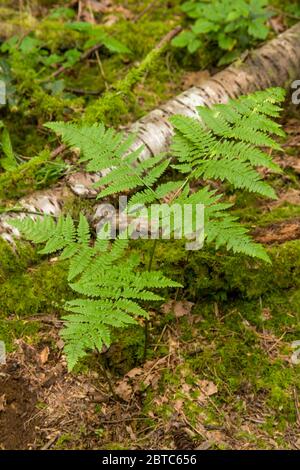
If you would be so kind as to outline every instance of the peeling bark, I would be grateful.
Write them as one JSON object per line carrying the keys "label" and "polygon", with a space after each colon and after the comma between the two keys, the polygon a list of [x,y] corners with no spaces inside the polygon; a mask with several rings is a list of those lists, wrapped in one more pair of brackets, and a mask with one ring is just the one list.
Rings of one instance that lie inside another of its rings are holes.
{"label": "peeling bark", "polygon": [[[210,106],[216,103],[226,103],[229,99],[273,86],[287,87],[294,79],[299,78],[300,70],[300,22],[296,25],[256,50],[251,51],[245,59],[241,59],[221,72],[210,78],[200,86],[191,88],[166,103],[129,127],[129,132],[136,132],[138,136],[134,148],[144,144],[145,148],[141,156],[143,160],[167,149],[172,135],[172,127],[168,121],[169,116],[176,114],[181,114],[197,118],[196,106]],[[19,205],[28,210],[59,215],[67,190],[71,191],[80,196],[89,197],[94,197],[95,193],[91,188],[92,183],[100,177],[96,174],[90,175],[82,173],[77,173],[63,180],[66,189],[63,190],[61,185],[53,190],[36,193],[19,201]],[[9,218],[21,216],[18,214],[2,215],[0,222],[0,235],[7,240],[12,242],[13,236],[17,236],[17,231],[9,227]]]}

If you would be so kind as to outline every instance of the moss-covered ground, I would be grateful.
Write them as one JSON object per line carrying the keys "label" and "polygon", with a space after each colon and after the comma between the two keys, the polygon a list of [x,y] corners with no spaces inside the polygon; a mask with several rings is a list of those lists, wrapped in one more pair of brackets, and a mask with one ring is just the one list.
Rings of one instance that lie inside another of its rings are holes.
{"label": "moss-covered ground", "polygon": [[[144,335],[142,326],[115,334],[115,342],[102,359],[123,402],[107,401],[107,383],[103,380],[98,358],[92,355],[80,365],[75,373],[96,384],[106,398],[89,402],[93,417],[92,432],[85,423],[60,429],[53,447],[60,449],[93,447],[110,449],[153,448],[271,449],[275,448],[300,449],[300,367],[292,358],[294,341],[300,340],[300,235],[298,230],[300,217],[300,193],[299,168],[292,164],[279,175],[266,175],[276,189],[279,197],[275,203],[227,190],[235,205],[236,213],[258,238],[265,240],[272,261],[271,265],[207,248],[198,252],[186,252],[181,242],[158,243],[154,265],[184,284],[184,289],[166,293],[168,304],[151,312],[149,349],[144,361]],[[84,35],[67,27],[69,16],[78,12],[59,1],[19,2],[3,0],[0,9],[0,70],[7,83],[8,104],[0,109],[0,118],[8,129],[19,166],[11,171],[0,171],[0,200],[1,212],[13,206],[16,200],[34,190],[53,185],[70,169],[74,157],[66,152],[54,159],[50,154],[60,143],[42,127],[49,120],[103,121],[116,127],[132,122],[198,80],[203,69],[215,70],[212,51],[201,51],[190,57],[168,45],[163,53],[149,61],[143,72],[131,75],[132,84],[126,82],[129,70],[135,70],[166,33],[183,21],[179,0],[164,2],[139,1],[107,2],[112,7],[103,13],[85,8],[82,18],[104,23],[105,31],[128,48],[130,53],[114,54],[103,48],[98,57],[74,64],[49,84],[48,78],[56,70],[61,56],[71,49],[83,51]],[[56,322],[60,317],[64,301],[72,296],[66,280],[66,266],[55,258],[44,258],[30,244],[19,243],[14,249],[0,240],[0,340],[4,340],[9,352],[15,351],[19,339],[39,350],[47,342],[54,356],[61,358]],[[282,122],[288,134],[285,156],[278,155],[278,160],[284,162],[284,156],[299,158],[300,127],[299,110],[288,106]],[[81,208],[88,214],[93,201],[80,202],[75,198],[66,202],[64,210],[76,215]],[[292,14],[291,2],[273,1],[273,5]],[[291,232],[278,231],[279,225],[284,227],[291,223]],[[145,264],[151,247],[144,242]],[[294,20],[288,16],[284,20],[286,25]],[[27,45],[22,43],[27,36],[30,40]]]}

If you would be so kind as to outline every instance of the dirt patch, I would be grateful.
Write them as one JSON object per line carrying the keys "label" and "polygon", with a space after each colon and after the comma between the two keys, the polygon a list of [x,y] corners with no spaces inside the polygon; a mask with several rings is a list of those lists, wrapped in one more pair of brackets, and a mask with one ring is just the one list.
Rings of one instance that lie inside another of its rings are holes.
{"label": "dirt patch", "polygon": [[272,224],[266,227],[257,228],[252,234],[254,236],[255,240],[261,243],[268,244],[283,243],[288,241],[295,240],[300,238],[300,219],[298,218],[288,221],[284,221]]}
{"label": "dirt patch", "polygon": [[10,363],[0,369],[0,448],[3,450],[23,450],[32,448],[35,440],[35,423],[34,416],[36,413],[36,407],[37,397],[34,391],[30,387],[29,382],[19,375],[18,369],[14,363]]}

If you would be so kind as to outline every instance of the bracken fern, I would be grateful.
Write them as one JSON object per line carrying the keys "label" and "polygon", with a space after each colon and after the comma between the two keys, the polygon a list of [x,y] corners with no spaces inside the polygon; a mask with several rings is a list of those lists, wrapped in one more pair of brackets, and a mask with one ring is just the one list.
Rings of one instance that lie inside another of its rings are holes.
{"label": "bracken fern", "polygon": [[[253,241],[247,231],[229,211],[232,204],[226,202],[222,193],[203,185],[206,180],[217,180],[228,183],[235,188],[245,190],[276,199],[274,190],[261,177],[257,167],[264,167],[274,171],[281,171],[263,149],[281,149],[272,136],[285,136],[280,126],[274,119],[280,115],[280,104],[284,98],[284,90],[273,88],[208,108],[198,108],[199,120],[184,116],[174,116],[170,119],[175,131],[169,154],[161,154],[141,162],[142,147],[131,150],[135,139],[134,135],[127,136],[98,124],[83,127],[67,123],[50,123],[46,126],[59,134],[65,143],[80,150],[80,162],[85,164],[87,171],[99,172],[100,177],[94,187],[99,188],[98,199],[125,192],[131,192],[128,209],[160,203],[196,206],[203,203],[205,210],[205,238],[208,243],[214,243],[217,249],[223,246],[236,252],[269,261],[268,255],[262,246]],[[103,345],[110,346],[110,328],[121,328],[136,322],[136,317],[149,317],[144,302],[163,300],[152,289],[180,286],[159,272],[139,271],[139,257],[128,255],[128,240],[120,236],[113,242],[109,241],[104,227],[94,243],[91,238],[88,220],[81,214],[77,225],[70,216],[60,217],[56,222],[50,217],[34,220],[29,218],[15,221],[14,225],[33,243],[46,243],[41,253],[46,254],[61,251],[61,259],[70,259],[69,278],[71,288],[84,297],[67,302],[66,309],[72,313],[65,317],[67,327],[62,331],[70,370],[90,350],[95,348],[101,351]],[[161,181],[170,166],[177,171],[176,181]],[[176,224],[171,229],[176,230]]]}

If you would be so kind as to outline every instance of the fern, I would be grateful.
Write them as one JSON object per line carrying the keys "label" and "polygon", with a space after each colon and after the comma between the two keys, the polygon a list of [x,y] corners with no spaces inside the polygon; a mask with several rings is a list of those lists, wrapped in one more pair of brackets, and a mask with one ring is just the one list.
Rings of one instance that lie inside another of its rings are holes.
{"label": "fern", "polygon": [[175,129],[175,135],[171,148],[172,152],[179,162],[175,167],[182,172],[193,172],[193,178],[216,179],[227,181],[237,188],[242,188],[272,198],[277,198],[271,187],[264,182],[256,169],[259,165],[280,172],[279,166],[275,165],[270,156],[258,147],[262,146],[279,150],[280,146],[272,139],[272,134],[284,136],[282,129],[272,118],[277,117],[280,111],[279,103],[284,100],[284,91],[277,88],[266,91],[260,92],[234,100],[230,100],[228,104],[213,105],[211,109],[202,107],[197,109],[203,124],[202,125],[195,119],[182,116],[173,116],[171,121]]}
{"label": "fern", "polygon": [[[277,87],[232,100],[227,104],[218,104],[208,108],[198,108],[201,121],[183,116],[174,116],[170,118],[175,130],[170,152],[175,159],[171,167],[189,175],[185,180],[160,183],[161,178],[168,169],[171,161],[161,154],[145,161],[138,161],[142,147],[130,152],[133,141],[131,136],[124,139],[124,134],[105,129],[101,124],[85,129],[71,124],[57,123],[48,126],[60,134],[66,143],[79,147],[81,151],[81,161],[86,162],[88,171],[98,171],[105,173],[94,186],[99,189],[98,199],[123,192],[135,191],[129,202],[129,209],[137,205],[148,205],[171,197],[172,203],[179,203],[178,197],[188,181],[199,180],[219,180],[230,183],[234,188],[246,190],[270,198],[277,198],[273,188],[263,180],[257,168],[262,166],[277,172],[281,169],[273,162],[271,156],[260,147],[265,147],[278,150],[281,146],[274,140],[273,135],[284,136],[282,129],[274,120],[280,113],[280,104],[284,98],[284,91]],[[266,252],[249,237],[245,228],[240,229],[237,220],[226,213],[227,207],[216,218],[216,213],[210,210],[206,211],[210,216],[205,219],[205,229],[207,240],[215,243],[218,249],[222,244],[233,251],[268,260]],[[206,208],[207,199],[202,191],[181,203],[204,204]],[[223,236],[212,235],[217,230],[224,230]]]}
{"label": "fern", "polygon": [[[242,253],[268,262],[269,258],[263,247],[252,240],[247,231],[230,212],[231,204],[227,202],[224,196],[206,186],[193,190],[193,181],[200,179],[202,186],[206,179],[222,180],[235,187],[273,198],[277,197],[272,188],[261,179],[257,168],[263,166],[274,171],[280,171],[262,147],[280,149],[273,136],[284,136],[281,128],[274,120],[280,113],[280,102],[285,98],[281,89],[271,89],[231,101],[226,105],[213,105],[211,109],[199,108],[200,121],[183,116],[175,116],[170,119],[176,131],[171,146],[172,159],[160,154],[145,161],[139,161],[142,147],[132,150],[135,136],[125,136],[100,124],[89,127],[63,123],[51,123],[46,126],[61,136],[65,143],[80,150],[80,161],[86,165],[87,171],[100,172],[100,178],[94,187],[99,188],[98,199],[126,191],[132,192],[127,210],[134,214],[141,205],[151,208],[152,203],[167,203],[172,210],[175,203],[184,206],[188,204],[195,210],[200,203],[204,206],[205,236],[207,243],[213,243],[218,250],[222,245],[236,253]],[[56,223],[52,217],[17,220],[12,223],[32,242],[46,244],[40,251],[43,255],[59,251],[61,259],[69,259],[69,270],[68,279],[72,290],[82,296],[66,303],[65,309],[70,312],[65,318],[66,326],[61,333],[66,343],[65,349],[70,370],[89,350],[98,349],[110,345],[112,328],[123,328],[136,322],[138,317],[149,317],[144,302],[161,301],[161,297],[152,290],[169,287],[179,287],[178,283],[172,281],[159,272],[139,270],[140,259],[136,256],[128,256],[128,239],[120,237],[113,242],[108,241],[107,226],[103,227],[94,243],[87,219],[81,214],[77,224],[70,216],[59,217]],[[161,181],[170,167],[177,169],[180,179],[173,181]],[[177,221],[175,216],[170,225],[173,232],[177,229]],[[165,221],[161,221],[161,229]]]}
{"label": "fern", "polygon": [[81,214],[77,229],[71,217],[60,217],[56,223],[52,217],[45,217],[35,220],[28,218],[21,220],[15,220],[11,223],[23,233],[26,238],[36,243],[47,243],[40,253],[45,254],[61,251],[60,259],[70,259],[68,281],[75,280],[70,286],[73,291],[85,296],[66,302],[65,309],[73,313],[64,317],[66,324],[61,334],[66,343],[65,350],[67,356],[69,370],[72,370],[80,358],[84,357],[88,351],[96,349],[101,352],[103,346],[111,346],[111,328],[123,328],[131,324],[136,324],[136,316],[148,318],[148,312],[138,302],[163,301],[162,297],[151,291],[155,289],[169,287],[180,287],[181,285],[169,279],[159,272],[139,272],[138,267],[140,260],[136,257],[125,258],[125,251],[129,241],[117,239],[114,243],[98,238],[92,247],[89,226],[86,218]]}

